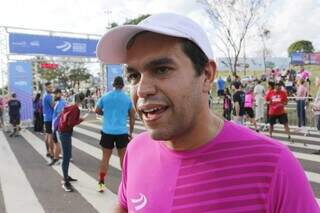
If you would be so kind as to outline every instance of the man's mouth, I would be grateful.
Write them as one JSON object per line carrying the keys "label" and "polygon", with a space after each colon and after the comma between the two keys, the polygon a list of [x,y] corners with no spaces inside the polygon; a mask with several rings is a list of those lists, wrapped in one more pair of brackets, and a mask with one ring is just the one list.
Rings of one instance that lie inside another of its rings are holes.
{"label": "man's mouth", "polygon": [[156,106],[154,107],[149,107],[141,110],[142,114],[142,116],[143,120],[148,121],[153,121],[159,119],[162,113],[166,111],[169,107],[167,106]]}

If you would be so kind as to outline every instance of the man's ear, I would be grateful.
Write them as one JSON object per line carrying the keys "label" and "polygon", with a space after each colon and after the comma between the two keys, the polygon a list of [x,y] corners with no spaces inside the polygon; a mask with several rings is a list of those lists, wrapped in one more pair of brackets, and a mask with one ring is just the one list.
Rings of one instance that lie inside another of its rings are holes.
{"label": "man's ear", "polygon": [[203,88],[203,92],[207,93],[211,90],[213,81],[214,81],[215,76],[216,72],[216,64],[213,60],[209,60],[207,64],[204,68],[204,75]]}

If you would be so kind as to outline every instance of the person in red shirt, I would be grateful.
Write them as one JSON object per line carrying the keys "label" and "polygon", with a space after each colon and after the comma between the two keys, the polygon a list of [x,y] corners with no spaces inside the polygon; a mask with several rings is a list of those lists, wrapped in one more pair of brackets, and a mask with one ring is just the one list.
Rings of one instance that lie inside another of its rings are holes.
{"label": "person in red shirt", "polygon": [[275,83],[273,82],[269,82],[269,87],[270,85],[271,89],[266,95],[266,101],[269,106],[268,112],[269,118],[270,127],[269,130],[270,137],[272,137],[273,127],[276,123],[278,119],[279,123],[284,125],[285,131],[288,136],[289,141],[293,142],[291,139],[289,126],[288,123],[288,119],[287,114],[285,109],[285,105],[286,105],[288,101],[287,94],[285,90],[282,90],[282,83],[280,82]]}

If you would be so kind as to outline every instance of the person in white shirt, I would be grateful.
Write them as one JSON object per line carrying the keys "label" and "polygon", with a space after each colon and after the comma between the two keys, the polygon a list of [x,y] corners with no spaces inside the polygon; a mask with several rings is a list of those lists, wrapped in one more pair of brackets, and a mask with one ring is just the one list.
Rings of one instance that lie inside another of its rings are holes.
{"label": "person in white shirt", "polygon": [[255,114],[256,116],[256,121],[262,121],[262,120],[264,117],[264,108],[265,100],[264,102],[265,88],[261,85],[261,81],[259,80],[258,79],[257,84],[254,88],[254,94],[256,102]]}

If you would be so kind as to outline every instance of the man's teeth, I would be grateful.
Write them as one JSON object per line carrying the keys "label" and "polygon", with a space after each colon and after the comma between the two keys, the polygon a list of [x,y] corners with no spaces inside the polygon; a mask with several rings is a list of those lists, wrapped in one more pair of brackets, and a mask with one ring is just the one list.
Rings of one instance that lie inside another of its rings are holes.
{"label": "man's teeth", "polygon": [[160,106],[159,108],[155,108],[151,109],[143,110],[144,113],[148,113],[160,110],[161,108]]}

